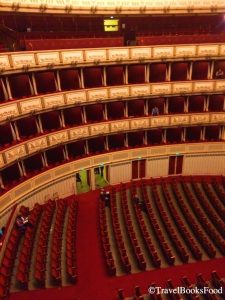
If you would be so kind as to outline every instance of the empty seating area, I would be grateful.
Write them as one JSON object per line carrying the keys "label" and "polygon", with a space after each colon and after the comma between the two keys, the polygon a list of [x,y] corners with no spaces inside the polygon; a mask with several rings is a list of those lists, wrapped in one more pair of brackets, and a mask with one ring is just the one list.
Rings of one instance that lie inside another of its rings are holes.
{"label": "empty seating area", "polygon": [[[207,177],[169,177],[171,178],[154,179],[138,181],[119,185],[117,188],[111,188],[112,197],[110,206],[102,201],[100,203],[101,210],[100,221],[102,237],[102,241],[106,263],[109,269],[109,258],[111,263],[111,275],[121,275],[120,269],[127,273],[128,271],[132,273],[145,270],[153,270],[160,267],[163,268],[169,265],[177,265],[220,257],[224,255],[225,246],[223,238],[224,234],[223,230],[224,220],[220,217],[223,210],[222,202],[217,194],[217,190],[224,191],[223,185],[214,177],[207,179]],[[129,263],[129,269],[124,268],[124,256]],[[135,203],[137,194],[140,202]],[[214,210],[214,199],[217,204]],[[116,244],[112,242],[115,237]],[[110,212],[112,216],[112,223],[110,216]],[[221,208],[221,213],[217,208]]]}
{"label": "empty seating area", "polygon": [[[164,44],[189,43],[202,43],[214,41],[219,42],[224,42],[224,37],[223,22],[222,15],[214,14],[216,15],[199,16],[191,15],[176,16],[176,18],[166,15],[162,17],[153,15],[149,16],[144,16],[144,23],[142,16],[125,16],[121,15],[119,18],[120,24],[117,32],[110,32],[104,31],[104,18],[96,15],[92,18],[80,15],[74,16],[69,14],[68,16],[59,16],[59,15],[48,17],[40,15],[30,15],[22,16],[12,11],[11,15],[5,13],[1,15],[1,28],[3,33],[8,33],[16,45],[9,47],[15,50],[38,50],[63,49],[97,47],[101,47],[106,46],[110,47],[127,45],[127,41],[132,40],[136,40],[138,45]],[[1,51],[5,51],[6,46],[2,42]],[[127,28],[122,27],[121,23]]]}
{"label": "empty seating area", "polygon": [[[211,272],[211,277],[209,281],[206,281],[203,273],[198,273],[195,279],[195,283],[191,283],[188,277],[184,276],[180,278],[178,286],[180,290],[177,289],[177,293],[168,292],[163,294],[158,288],[165,289],[176,290],[177,286],[170,278],[165,283],[165,285],[160,287],[157,283],[157,278],[156,281],[149,284],[148,290],[142,290],[138,285],[134,287],[134,293],[132,296],[125,293],[123,289],[118,289],[118,295],[117,300],[123,300],[127,299],[131,300],[162,300],[166,299],[175,300],[182,300],[185,295],[185,299],[195,300],[200,299],[217,300],[222,299],[225,294],[225,279],[220,277],[215,270]],[[193,290],[193,293],[182,293],[181,287],[188,291]],[[218,294],[213,294],[213,290],[217,290],[222,288],[222,294],[220,289]],[[205,289],[206,291],[203,296],[200,292],[200,289]]]}
{"label": "empty seating area", "polygon": [[28,218],[28,224],[23,232],[18,228],[15,222],[6,245],[1,262],[0,289],[0,299],[4,298],[10,293],[23,290],[31,290],[39,288],[69,285],[77,282],[76,247],[76,227],[78,208],[78,201],[70,197],[70,199],[49,200],[44,204],[40,204],[36,203],[32,209],[30,210],[23,206],[20,208],[20,214]]}

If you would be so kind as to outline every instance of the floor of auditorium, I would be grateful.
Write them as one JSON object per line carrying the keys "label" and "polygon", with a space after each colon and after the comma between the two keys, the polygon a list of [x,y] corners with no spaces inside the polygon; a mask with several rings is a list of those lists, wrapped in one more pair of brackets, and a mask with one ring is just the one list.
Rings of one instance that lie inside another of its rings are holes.
{"label": "floor of auditorium", "polygon": [[107,275],[103,257],[98,229],[98,195],[99,191],[82,193],[78,196],[79,206],[77,230],[77,254],[78,282],[71,286],[46,289],[42,289],[31,291],[17,292],[10,294],[9,300],[37,300],[41,299],[68,300],[113,300],[117,299],[117,290],[121,288],[124,289],[124,294],[131,297],[134,293],[134,286],[139,285],[143,293],[146,293],[148,287],[151,283],[155,282],[157,286],[165,286],[165,282],[171,278],[174,284],[179,286],[180,278],[186,275],[191,282],[195,282],[197,273],[203,273],[206,280],[210,279],[211,270],[217,270],[221,277],[225,277],[225,257],[221,257],[210,260],[186,264],[137,273],[135,274],[113,277]]}

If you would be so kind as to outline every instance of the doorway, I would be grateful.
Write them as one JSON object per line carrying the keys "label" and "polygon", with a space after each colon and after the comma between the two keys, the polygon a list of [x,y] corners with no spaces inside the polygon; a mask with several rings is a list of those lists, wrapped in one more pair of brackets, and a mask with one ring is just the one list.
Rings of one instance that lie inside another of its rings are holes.
{"label": "doorway", "polygon": [[183,164],[183,155],[179,155],[179,154],[175,156],[170,156],[169,159],[169,168],[168,173],[169,175],[182,174]]}
{"label": "doorway", "polygon": [[78,194],[90,191],[90,170],[81,170],[75,174],[76,185],[77,193]]}
{"label": "doorway", "polygon": [[99,188],[101,188],[106,186],[110,183],[108,182],[109,172],[109,166],[106,166],[102,164],[103,165],[100,165],[94,169],[95,181],[95,185],[96,189]]}

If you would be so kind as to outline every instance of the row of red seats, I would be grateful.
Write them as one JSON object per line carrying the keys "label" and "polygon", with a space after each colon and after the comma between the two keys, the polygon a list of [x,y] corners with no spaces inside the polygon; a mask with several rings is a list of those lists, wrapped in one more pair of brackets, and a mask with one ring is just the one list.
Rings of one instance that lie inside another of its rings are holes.
{"label": "row of red seats", "polygon": [[185,203],[183,198],[177,186],[177,182],[175,180],[171,185],[174,195],[174,196],[177,201],[177,203],[181,210],[187,222],[192,230],[193,233],[201,244],[209,256],[211,258],[215,257],[216,253],[216,251],[212,244],[211,243],[208,238],[201,229],[191,214],[189,209]]}
{"label": "row of red seats", "polygon": [[53,279],[56,284],[61,284],[61,258],[62,252],[61,254],[62,248],[62,240],[64,224],[66,209],[67,207],[65,199],[61,199],[56,201],[56,213],[55,217],[53,230],[51,244],[50,265],[51,275]]}
{"label": "row of red seats", "polygon": [[195,198],[191,192],[187,184],[186,183],[182,183],[182,185],[186,194],[188,201],[194,212],[196,216],[201,223],[203,227],[207,233],[215,243],[222,253],[225,253],[225,243],[221,237],[218,233],[209,222],[205,214],[200,207],[198,203],[199,203]]}
{"label": "row of red seats", "polygon": [[165,239],[163,234],[161,230],[158,222],[156,218],[155,219],[155,214],[153,210],[152,205],[149,199],[148,192],[147,194],[147,189],[145,184],[142,184],[141,189],[142,195],[142,199],[145,201],[146,205],[147,212],[149,219],[160,245],[161,249],[162,249],[168,263],[168,264],[173,265],[175,261],[175,257],[172,252],[172,251],[169,246]]}
{"label": "row of red seats", "polygon": [[145,270],[146,268],[146,262],[144,257],[135,232],[133,226],[129,209],[127,201],[126,186],[127,185],[123,184],[120,187],[120,193],[122,209],[126,226],[127,231],[131,242],[133,252],[136,259],[138,263],[138,265],[141,270]]}
{"label": "row of red seats", "polygon": [[[208,287],[209,288],[221,288],[222,286],[223,294],[221,296],[225,295],[225,280],[220,278],[220,277],[216,271],[212,271],[211,275],[211,279],[209,283],[205,280],[202,274],[200,272],[196,277],[196,284],[191,284],[191,283],[187,276],[183,276],[180,280],[179,286],[187,289],[192,291],[192,293],[185,294],[185,299],[194,300],[199,300],[199,294],[194,292],[195,287],[200,288]],[[148,289],[151,288],[151,293],[148,291],[145,293],[142,292],[140,286],[134,286],[134,294],[132,297],[133,300],[141,300],[145,299],[156,300],[160,300],[164,299],[159,289],[156,289],[159,285],[154,282],[150,284]],[[168,299],[177,300],[184,299],[184,295],[179,295],[181,294],[171,292],[166,295]],[[206,290],[206,294],[204,294],[205,298],[209,300],[218,300],[218,297],[214,294]],[[128,298],[124,294],[124,290],[120,288],[117,292],[117,300],[123,300]],[[166,281],[165,288],[172,290],[176,289],[176,284],[175,286],[171,279],[170,279]],[[147,298],[143,295],[148,294]]]}
{"label": "row of red seats", "polygon": [[103,250],[104,255],[107,267],[107,270],[110,275],[115,275],[116,273],[116,269],[113,257],[112,256],[111,248],[109,240],[109,234],[106,219],[106,217],[105,204],[103,200],[99,201],[99,218],[100,234]]}
{"label": "row of red seats", "polygon": [[224,206],[225,204],[225,193],[223,189],[222,185],[217,182],[214,182],[213,180],[212,185],[213,187],[220,200],[223,204]]}
{"label": "row of red seats", "polygon": [[8,296],[12,273],[15,260],[17,253],[18,248],[21,237],[21,232],[17,229],[15,223],[14,225],[11,232],[2,258],[0,270],[0,299],[4,299]]}
{"label": "row of red seats", "polygon": [[192,182],[192,186],[198,199],[200,204],[208,217],[217,229],[219,233],[221,233],[222,236],[225,237],[225,225],[223,222],[215,212],[213,207],[210,206],[208,199],[199,188],[198,183],[194,182]]}
{"label": "row of red seats", "polygon": [[[159,268],[161,264],[161,261],[154,245],[153,244],[151,237],[148,231],[142,214],[141,209],[139,205],[135,205],[135,204],[132,200],[132,202],[134,209],[136,218],[142,237],[145,242],[146,247],[151,258],[152,262],[155,267]],[[131,199],[135,199],[134,198],[137,193],[137,190],[135,185],[133,181],[131,187]]]}
{"label": "row of red seats", "polygon": [[170,195],[166,184],[162,183],[162,187],[167,205],[170,212],[174,221],[178,228],[180,232],[182,237],[183,237],[192,253],[197,260],[200,260],[202,257],[202,253],[194,240],[187,229],[185,224],[180,217],[174,205]]}
{"label": "row of red seats", "polygon": [[19,257],[19,262],[17,267],[17,271],[16,278],[21,288],[26,289],[28,288],[29,276],[29,275],[32,253],[34,242],[36,231],[42,212],[42,207],[40,204],[36,203],[30,213],[29,218],[29,222],[30,226],[26,228],[25,236],[24,237],[22,246],[20,250]]}
{"label": "row of red seats", "polygon": [[205,182],[201,182],[203,183],[201,184],[211,204],[214,208],[219,216],[220,216],[221,220],[223,220],[225,215],[225,209],[223,205],[219,199],[215,196],[210,188],[209,184]]}
{"label": "row of red seats", "polygon": [[131,266],[127,253],[124,242],[120,226],[120,224],[118,216],[116,201],[116,191],[114,187],[112,187],[111,190],[111,204],[110,202],[111,208],[111,212],[113,227],[113,229],[117,245],[120,254],[121,262],[122,260],[123,269],[126,273],[130,273],[131,271]]}
{"label": "row of red seats", "polygon": [[186,263],[189,261],[189,256],[181,241],[178,237],[172,224],[170,221],[170,220],[166,211],[165,211],[163,206],[159,195],[157,190],[157,186],[156,185],[152,185],[152,189],[154,201],[158,210],[160,216],[162,221],[163,222],[168,233],[182,261]]}
{"label": "row of red seats", "polygon": [[77,273],[76,252],[76,242],[77,222],[78,206],[78,202],[77,200],[73,200],[68,206],[68,218],[66,232],[66,270],[70,280],[72,283],[76,283],[77,281],[78,274]]}
{"label": "row of red seats", "polygon": [[40,231],[39,233],[35,256],[34,275],[34,277],[37,282],[40,286],[45,286],[46,270],[46,263],[47,251],[48,247],[50,230],[52,222],[53,215],[55,210],[55,201],[51,200],[47,200],[49,201],[44,205],[43,209],[43,213],[40,225]]}

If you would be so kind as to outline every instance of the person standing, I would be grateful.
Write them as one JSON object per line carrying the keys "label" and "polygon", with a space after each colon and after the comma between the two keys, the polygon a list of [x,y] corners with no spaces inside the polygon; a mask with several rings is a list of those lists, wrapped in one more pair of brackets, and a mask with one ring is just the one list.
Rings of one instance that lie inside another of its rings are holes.
{"label": "person standing", "polygon": [[157,106],[155,106],[152,110],[152,116],[158,116],[159,114],[159,110]]}

